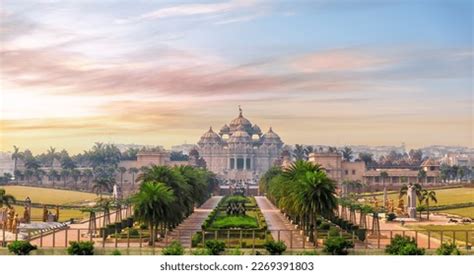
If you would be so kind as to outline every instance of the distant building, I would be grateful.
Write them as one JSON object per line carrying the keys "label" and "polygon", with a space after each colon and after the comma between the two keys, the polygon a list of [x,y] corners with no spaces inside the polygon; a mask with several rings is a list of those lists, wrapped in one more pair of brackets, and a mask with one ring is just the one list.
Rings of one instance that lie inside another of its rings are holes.
{"label": "distant building", "polygon": [[282,151],[283,143],[278,134],[275,133],[271,127],[264,135],[259,126],[251,123],[248,119],[244,117],[240,108],[238,117],[232,120],[229,125],[224,125],[217,134],[211,127],[207,132],[203,134],[198,143],[198,150],[200,155],[206,162],[207,168],[225,179],[247,181],[256,179],[274,165],[275,161],[279,160]]}
{"label": "distant building", "polygon": [[176,152],[181,152],[186,155],[189,155],[189,152],[194,149],[198,147],[197,146],[196,144],[188,144],[184,143],[186,144],[176,145],[171,147],[171,151]]}
{"label": "distant building", "polygon": [[330,177],[339,183],[341,183],[346,180],[355,181],[357,180],[362,181],[364,173],[366,172],[366,164],[362,161],[358,161],[352,162],[343,160],[341,153],[325,152],[314,152],[309,154],[309,161],[315,164],[318,164],[322,166]]}
{"label": "distant building", "polygon": [[0,176],[2,176],[5,174],[3,173],[8,173],[12,175],[14,174],[14,161],[12,158],[12,154],[8,152],[0,152]]}

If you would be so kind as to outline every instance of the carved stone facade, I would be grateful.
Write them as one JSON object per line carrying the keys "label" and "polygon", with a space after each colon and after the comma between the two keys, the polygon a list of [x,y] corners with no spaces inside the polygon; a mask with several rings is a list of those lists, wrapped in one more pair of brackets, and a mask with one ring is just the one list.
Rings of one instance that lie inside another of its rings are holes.
{"label": "carved stone facade", "polygon": [[224,125],[217,134],[212,127],[201,137],[198,143],[198,150],[200,155],[206,162],[207,168],[227,180],[255,180],[273,166],[274,162],[279,159],[282,151],[283,143],[278,135],[270,128],[264,135],[258,125],[252,123],[244,117],[240,108],[239,116],[231,121],[229,125]]}

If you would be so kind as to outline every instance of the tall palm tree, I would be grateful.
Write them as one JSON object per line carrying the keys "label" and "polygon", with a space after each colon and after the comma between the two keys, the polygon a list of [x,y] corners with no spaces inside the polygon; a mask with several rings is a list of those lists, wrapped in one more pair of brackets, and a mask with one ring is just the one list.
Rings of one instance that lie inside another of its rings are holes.
{"label": "tall palm tree", "polygon": [[59,175],[60,174],[56,171],[58,170],[51,169],[50,171],[49,169],[48,175],[52,181],[52,186],[55,187],[55,181]]}
{"label": "tall palm tree", "polygon": [[18,184],[21,177],[23,177],[23,175],[22,171],[21,171],[17,169],[15,171],[14,169],[14,174],[16,181],[17,185]]}
{"label": "tall palm tree", "polygon": [[80,178],[82,174],[80,170],[76,169],[72,169],[71,172],[71,177],[73,178],[74,182],[74,189],[77,189],[77,183]]}
{"label": "tall palm tree", "polygon": [[160,223],[164,222],[165,217],[170,210],[171,205],[176,199],[172,190],[163,183],[155,182],[145,182],[140,187],[139,191],[132,199],[135,211],[135,217],[140,221],[148,224],[150,235],[150,245],[154,245],[156,235],[156,231]]}
{"label": "tall palm tree", "polygon": [[[329,214],[337,207],[336,192],[336,185],[334,181],[327,176],[325,172],[321,171],[308,171],[303,178],[299,180],[295,189],[295,196],[299,201],[303,203],[301,210],[310,214],[311,229],[315,227],[317,217],[323,214]],[[317,236],[313,236],[312,231],[310,236],[312,240],[317,241]]]}
{"label": "tall palm tree", "polygon": [[112,177],[97,177],[94,181],[94,186],[93,184],[92,190],[95,191],[98,196],[102,199],[102,196],[103,192],[111,192],[113,187],[114,182],[115,184],[115,179]]}
{"label": "tall palm tree", "polygon": [[89,189],[90,181],[93,176],[93,171],[90,169],[85,169],[83,172],[83,176],[86,177],[87,184],[86,189]]}
{"label": "tall palm tree", "polygon": [[120,174],[120,187],[123,188],[123,177],[124,173],[128,172],[126,171],[128,170],[124,167],[120,167],[117,169]]}
{"label": "tall palm tree", "polygon": [[50,163],[49,163],[51,168],[52,167],[53,167],[54,160],[56,157],[56,148],[55,148],[51,146],[50,147],[47,152],[47,155]]}
{"label": "tall palm tree", "polygon": [[68,169],[62,169],[60,173],[61,178],[62,177],[64,185],[62,186],[66,187],[67,183],[67,181],[68,179],[71,174],[70,170]]}
{"label": "tall palm tree", "polygon": [[43,178],[46,174],[47,173],[43,170],[41,169],[37,169],[35,170],[34,171],[34,175],[38,180],[41,185],[43,184]]}
{"label": "tall palm tree", "polygon": [[429,205],[430,201],[437,203],[437,201],[436,192],[432,190],[422,190],[422,200],[425,202],[427,210],[427,219],[429,220],[430,211],[429,209]]}
{"label": "tall palm tree", "polygon": [[9,208],[13,207],[11,205],[16,202],[16,201],[15,197],[6,193],[5,189],[0,189],[0,208],[4,207],[5,204],[8,208]]}
{"label": "tall palm tree", "polygon": [[17,163],[18,159],[20,159],[22,155],[23,154],[19,151],[19,147],[18,147],[14,145],[13,147],[12,160],[14,160],[14,171],[18,170],[17,169]]}
{"label": "tall palm tree", "polygon": [[135,175],[140,171],[139,169],[135,167],[131,167],[131,169],[130,167],[128,171],[131,175],[132,173],[132,187],[134,187],[135,183]]}

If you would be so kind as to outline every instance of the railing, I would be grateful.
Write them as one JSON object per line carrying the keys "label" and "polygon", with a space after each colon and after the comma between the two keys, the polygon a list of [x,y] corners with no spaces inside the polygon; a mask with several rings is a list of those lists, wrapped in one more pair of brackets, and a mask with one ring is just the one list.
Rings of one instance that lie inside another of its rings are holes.
{"label": "railing", "polygon": [[[47,233],[41,232],[36,237],[30,234],[12,233],[0,229],[0,243],[4,246],[13,241],[23,239],[29,241],[40,248],[64,248],[68,246],[70,241],[93,241],[96,247],[109,248],[131,248],[164,247],[174,240],[180,241],[184,247],[189,248],[202,247],[206,240],[216,239],[225,242],[227,248],[257,249],[262,248],[264,242],[271,239],[285,242],[289,250],[310,249],[322,247],[329,236],[329,231],[317,231],[318,242],[310,242],[304,231],[300,230],[219,230],[215,231],[191,230],[175,230],[167,232],[162,236],[158,235],[154,244],[150,247],[150,235],[148,230],[124,230],[120,232],[106,233],[104,228],[98,229],[92,232],[88,229],[78,229],[68,228],[66,229],[54,229]],[[454,242],[459,248],[470,250],[474,242],[474,230],[380,230],[379,234],[370,236],[370,232],[363,238],[354,234],[339,232],[340,236],[353,241],[355,250],[362,249],[384,249],[396,235],[409,236],[414,238],[419,247],[427,249],[437,249],[441,243]],[[193,238],[197,233],[206,237],[193,242]]]}

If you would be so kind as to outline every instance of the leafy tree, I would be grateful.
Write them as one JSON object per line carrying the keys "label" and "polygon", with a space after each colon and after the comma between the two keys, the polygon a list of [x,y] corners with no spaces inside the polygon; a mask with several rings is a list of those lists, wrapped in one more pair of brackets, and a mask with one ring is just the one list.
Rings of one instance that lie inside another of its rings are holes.
{"label": "leafy tree", "polygon": [[172,190],[163,183],[152,181],[145,181],[140,187],[139,191],[132,199],[135,211],[135,215],[139,221],[147,224],[149,228],[151,238],[150,245],[154,244],[156,234],[156,230],[161,223],[164,223],[168,213],[173,212],[172,205],[176,198]]}
{"label": "leafy tree", "polygon": [[13,207],[11,205],[16,202],[16,200],[14,196],[6,193],[5,189],[0,189],[0,208],[4,207],[5,204],[8,208],[9,208]]}
{"label": "leafy tree", "polygon": [[367,166],[372,163],[374,162],[373,159],[373,154],[367,153],[359,153],[359,159],[363,161],[365,164]]}
{"label": "leafy tree", "polygon": [[351,148],[346,146],[346,147],[343,148],[342,153],[343,159],[347,161],[351,161],[353,157],[353,152]]}

